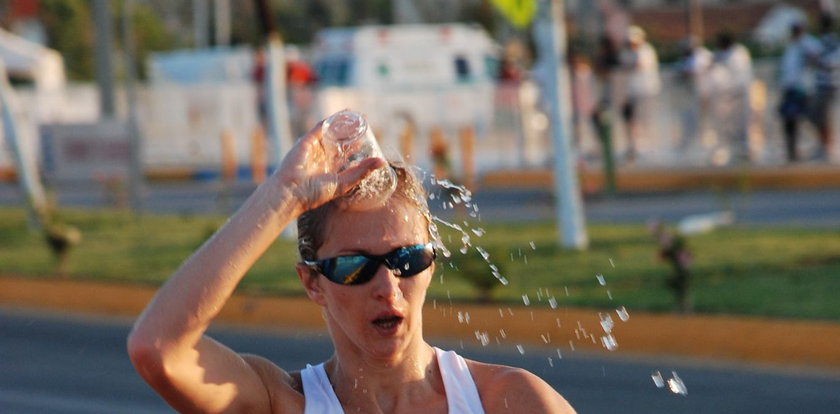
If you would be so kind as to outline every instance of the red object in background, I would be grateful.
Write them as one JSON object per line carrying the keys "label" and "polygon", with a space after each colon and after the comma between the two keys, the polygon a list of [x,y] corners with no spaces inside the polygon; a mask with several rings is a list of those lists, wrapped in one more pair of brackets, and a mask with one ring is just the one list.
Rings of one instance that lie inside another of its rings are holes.
{"label": "red object in background", "polygon": [[10,13],[13,19],[24,18],[36,18],[38,13],[38,0],[12,0],[10,6]]}
{"label": "red object in background", "polygon": [[287,80],[290,84],[305,85],[314,82],[316,79],[313,72],[307,63],[300,61],[287,61]]}

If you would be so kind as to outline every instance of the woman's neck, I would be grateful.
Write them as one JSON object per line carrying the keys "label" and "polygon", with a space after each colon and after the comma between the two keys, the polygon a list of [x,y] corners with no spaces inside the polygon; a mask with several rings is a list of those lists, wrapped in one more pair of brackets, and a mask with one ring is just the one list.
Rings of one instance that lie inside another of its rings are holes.
{"label": "woman's neck", "polygon": [[424,341],[420,341],[418,345],[407,348],[404,353],[387,360],[365,358],[363,353],[346,352],[346,354],[338,351],[324,366],[337,396],[345,407],[360,407],[370,409],[372,404],[384,412],[397,412],[401,406],[432,403],[442,401],[445,405],[445,393],[434,349]]}

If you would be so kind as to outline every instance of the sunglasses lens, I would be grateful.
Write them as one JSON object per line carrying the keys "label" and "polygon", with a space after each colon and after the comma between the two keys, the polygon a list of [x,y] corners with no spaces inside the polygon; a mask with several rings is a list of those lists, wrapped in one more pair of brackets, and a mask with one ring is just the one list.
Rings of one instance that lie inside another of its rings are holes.
{"label": "sunglasses lens", "polygon": [[370,280],[376,271],[377,264],[372,262],[367,258],[363,256],[342,256],[330,260],[328,265],[322,269],[322,273],[333,282],[345,285],[352,285],[365,283]]}
{"label": "sunglasses lens", "polygon": [[429,244],[425,245],[418,245],[401,248],[394,252],[392,257],[389,258],[390,267],[398,271],[398,276],[403,277],[408,277],[413,276],[425,270],[431,265],[435,258],[435,253],[433,247]]}

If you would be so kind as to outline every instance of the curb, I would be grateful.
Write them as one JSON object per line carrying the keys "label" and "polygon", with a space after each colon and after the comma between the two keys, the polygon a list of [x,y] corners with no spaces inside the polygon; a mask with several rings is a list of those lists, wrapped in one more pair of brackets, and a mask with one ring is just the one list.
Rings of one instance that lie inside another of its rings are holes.
{"label": "curb", "polygon": [[[427,336],[514,347],[554,347],[564,355],[577,349],[606,353],[602,340],[605,334],[601,317],[609,314],[615,325],[612,331],[618,343],[615,353],[671,355],[776,364],[840,370],[840,353],[836,350],[840,339],[840,324],[827,322],[774,320],[769,319],[725,316],[681,316],[632,312],[627,322],[622,322],[614,312],[606,310],[571,308],[552,309],[544,305],[510,307],[497,305],[453,304],[430,300],[424,310],[424,331]],[[137,316],[155,293],[156,287],[73,280],[0,277],[0,304],[41,309],[125,316]],[[326,330],[319,306],[304,297],[272,297],[238,293],[230,299],[217,318],[221,322],[252,326]]]}
{"label": "curb", "polygon": [[[760,167],[752,166],[707,168],[687,167],[661,167],[655,168],[627,167],[616,169],[616,186],[618,191],[624,192],[678,191],[682,190],[722,188],[743,189],[755,188],[770,189],[805,189],[836,188],[840,187],[840,167],[832,165],[792,165],[788,166]],[[531,170],[517,169],[486,172],[480,180],[480,188],[527,188],[553,191],[553,172],[548,169],[535,169]],[[578,171],[582,189],[588,194],[601,191],[604,185],[604,175],[600,169],[586,168]]]}

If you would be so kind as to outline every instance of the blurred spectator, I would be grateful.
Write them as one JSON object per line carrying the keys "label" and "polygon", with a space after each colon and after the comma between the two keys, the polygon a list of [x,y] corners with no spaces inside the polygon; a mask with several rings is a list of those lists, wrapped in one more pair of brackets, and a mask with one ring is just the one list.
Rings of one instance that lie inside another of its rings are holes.
{"label": "blurred spectator", "polygon": [[639,139],[643,136],[649,136],[651,129],[651,118],[655,97],[659,94],[661,86],[658,65],[658,58],[655,50],[646,40],[645,32],[639,26],[631,26],[627,33],[627,48],[620,54],[620,63],[622,68],[627,71],[626,97],[622,105],[622,114],[627,131],[628,145],[625,155],[625,161],[633,161],[638,153],[639,145]]}
{"label": "blurred spectator", "polygon": [[267,72],[266,54],[264,48],[259,48],[254,51],[254,61],[252,75],[252,80],[256,88],[256,93],[258,114],[261,126],[262,125],[265,129],[267,125],[267,118],[268,112],[265,87]]}
{"label": "blurred spectator", "polygon": [[829,14],[823,14],[820,19],[819,51],[816,57],[815,72],[815,88],[813,108],[813,120],[819,134],[820,147],[816,155],[816,159],[831,160],[833,153],[833,115],[835,111],[835,106],[837,89],[840,84],[840,39],[834,29],[834,18]]}
{"label": "blurred spectator", "polygon": [[316,76],[309,63],[304,60],[299,49],[295,46],[287,45],[284,49],[285,54],[287,83],[287,93],[289,105],[290,119],[293,135],[298,136],[306,132],[308,126],[313,124],[318,121],[312,118],[311,108],[313,107],[315,98],[312,86],[317,80]]}
{"label": "blurred spectator", "polygon": [[592,67],[586,57],[578,53],[570,53],[569,58],[570,62],[572,106],[573,112],[574,138],[575,144],[579,152],[582,150],[583,137],[586,130],[585,126],[590,120],[595,108],[593,85],[593,74]]}
{"label": "blurred spectator", "polygon": [[[713,105],[716,118],[716,124],[719,129],[719,136],[724,137],[730,149],[738,159],[751,159],[748,130],[751,118],[750,92],[753,76],[752,60],[748,51],[743,45],[736,43],[733,35],[727,32],[722,32],[717,36],[711,75],[714,98]],[[715,161],[720,163],[730,159],[732,155],[728,154]]]}
{"label": "blurred spectator", "polygon": [[713,59],[712,53],[700,43],[696,37],[689,36],[681,43],[682,55],[675,67],[683,86],[688,87],[685,95],[687,99],[682,106],[682,136],[681,145],[683,150],[687,150],[690,146],[700,142],[708,127],[708,115],[710,104],[710,81],[709,77]]}
{"label": "blurred spectator", "polygon": [[523,70],[520,65],[517,64],[513,58],[506,56],[500,62],[498,75],[498,79],[503,82],[518,82],[522,80],[523,76]]}
{"label": "blurred spectator", "polygon": [[798,159],[797,147],[799,122],[808,113],[808,96],[805,81],[805,73],[809,62],[816,58],[820,51],[821,47],[815,38],[805,33],[802,22],[795,22],[790,29],[790,41],[786,48],[780,61],[779,72],[779,81],[782,93],[779,110],[782,120],[788,161],[792,162]]}

